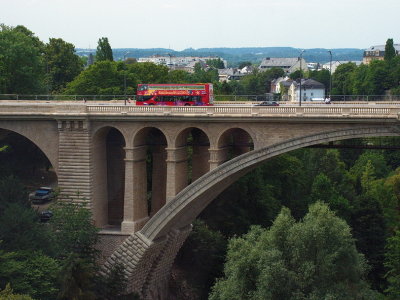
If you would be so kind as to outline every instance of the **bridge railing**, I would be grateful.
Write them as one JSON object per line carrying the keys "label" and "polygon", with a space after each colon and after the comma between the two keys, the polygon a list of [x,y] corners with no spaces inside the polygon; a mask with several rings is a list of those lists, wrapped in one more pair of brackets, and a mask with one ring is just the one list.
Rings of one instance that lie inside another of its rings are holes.
{"label": "bridge railing", "polygon": [[[40,95],[20,94],[0,94],[0,100],[34,101],[88,101],[122,101],[130,99],[135,102],[136,96],[134,95],[48,95],[44,94]],[[331,95],[331,100],[335,102],[390,102],[400,102],[400,95]],[[217,104],[232,103],[238,104],[243,103],[253,103],[262,101],[273,100],[272,96],[268,94],[262,95],[215,95],[215,100]],[[321,103],[321,101],[313,101],[303,99],[303,103]],[[287,101],[280,101],[283,103],[291,103]]]}
{"label": "bridge railing", "polygon": [[123,95],[52,95],[48,95],[42,94],[44,95],[16,94],[0,94],[0,100],[6,100],[29,101],[101,101],[126,100],[129,98],[133,100],[135,99],[135,96]]}
{"label": "bridge railing", "polygon": [[333,116],[337,117],[350,116],[377,116],[386,118],[397,118],[400,112],[400,107],[394,105],[386,106],[369,106],[367,107],[339,105],[303,106],[212,106],[205,107],[197,106],[143,106],[105,105],[87,105],[87,113],[92,114],[110,114],[114,113],[121,114],[146,115],[161,115],[166,116],[170,115],[189,116],[249,116],[255,117],[260,116],[277,116],[281,117],[296,116],[322,116],[326,117]]}
{"label": "bridge railing", "polygon": [[244,117],[267,117],[269,116],[282,118],[289,117],[364,117],[394,118],[398,119],[400,115],[400,105],[396,104],[383,104],[381,105],[376,103],[365,105],[356,104],[352,105],[345,104],[341,105],[305,105],[301,106],[291,105],[269,106],[239,105],[189,106],[147,106],[125,105],[122,103],[90,103],[52,102],[0,102],[0,116],[9,115],[23,115],[47,118],[56,115],[108,115],[121,116],[125,115],[152,116],[167,116],[172,115],[190,117],[202,117],[206,116],[219,117],[239,116]]}

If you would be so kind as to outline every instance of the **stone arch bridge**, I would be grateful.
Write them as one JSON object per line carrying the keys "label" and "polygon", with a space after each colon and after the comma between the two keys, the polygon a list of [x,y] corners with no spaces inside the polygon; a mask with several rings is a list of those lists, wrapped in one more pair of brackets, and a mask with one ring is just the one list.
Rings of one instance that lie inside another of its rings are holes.
{"label": "stone arch bridge", "polygon": [[145,299],[163,299],[165,288],[172,264],[179,249],[191,230],[191,223],[204,208],[221,192],[240,177],[274,156],[303,147],[338,140],[365,137],[398,136],[400,132],[399,121],[400,106],[394,104],[330,105],[259,107],[242,105],[202,107],[127,106],[115,104],[98,104],[88,105],[84,103],[3,101],[0,105],[0,138],[11,132],[19,134],[29,139],[43,151],[56,171],[62,199],[70,198],[78,202],[85,202],[92,211],[95,224],[100,228],[103,271],[107,272],[116,263],[123,263],[129,282],[128,291],[136,291]]}

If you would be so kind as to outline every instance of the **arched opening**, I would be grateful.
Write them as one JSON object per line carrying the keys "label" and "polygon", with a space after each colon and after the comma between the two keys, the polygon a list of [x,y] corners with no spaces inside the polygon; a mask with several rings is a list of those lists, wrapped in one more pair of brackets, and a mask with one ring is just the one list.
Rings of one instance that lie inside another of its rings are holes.
{"label": "arched opening", "polygon": [[[136,175],[143,179],[139,181],[141,186],[136,189],[139,194],[135,197],[135,201],[146,202],[139,206],[141,207],[147,207],[147,215],[153,215],[165,204],[166,198],[166,190],[167,164],[166,166],[167,153],[166,149],[167,145],[167,141],[164,134],[159,129],[150,127],[142,129],[138,132],[134,139],[134,149],[138,150],[134,154],[135,167],[134,165]],[[140,217],[143,218],[142,214]]]}
{"label": "arched opening", "polygon": [[[11,175],[17,177],[23,184],[30,193],[38,188],[44,186],[56,189],[58,185],[58,180],[56,172],[52,164],[46,155],[34,142],[22,135],[13,131],[4,129],[0,129],[0,178]],[[37,201],[37,204],[48,204],[47,200],[42,203]]]}
{"label": "arched opening", "polygon": [[231,128],[223,133],[220,137],[218,141],[218,148],[221,152],[220,153],[220,159],[219,157],[221,163],[229,160],[240,155],[248,152],[254,149],[254,144],[252,139],[249,133],[244,130],[240,128]]}
{"label": "arched opening", "polygon": [[187,184],[189,184],[197,179],[209,171],[210,167],[209,163],[210,157],[209,151],[210,143],[207,135],[201,129],[195,128],[187,128],[178,135],[176,142],[176,148],[180,149],[185,148],[186,154],[187,159],[186,160],[187,165],[185,168],[187,171]]}
{"label": "arched opening", "polygon": [[97,226],[101,227],[116,226],[120,226],[123,220],[124,199],[125,179],[125,139],[120,131],[111,127],[106,127],[98,131],[93,139],[93,146],[94,188],[93,195],[94,193],[93,206],[94,218]]}

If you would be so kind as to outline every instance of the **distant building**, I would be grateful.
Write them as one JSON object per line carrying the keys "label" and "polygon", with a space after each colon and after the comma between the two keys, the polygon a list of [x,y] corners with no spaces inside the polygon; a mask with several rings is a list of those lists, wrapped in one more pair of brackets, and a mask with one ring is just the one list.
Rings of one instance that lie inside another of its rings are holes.
{"label": "distant building", "polygon": [[[349,63],[353,63],[357,65],[358,66],[362,64],[364,62],[360,61],[332,61],[332,74],[336,71],[337,67],[343,64]],[[330,70],[330,62],[328,62],[322,65],[322,69]]]}
{"label": "distant building", "polygon": [[198,62],[206,63],[207,60],[213,60],[218,59],[222,60],[225,66],[227,65],[227,61],[219,57],[209,56],[211,57],[193,57],[181,56],[183,57],[170,55],[165,56],[161,55],[151,55],[153,56],[139,58],[138,61],[139,63],[146,62],[151,62],[158,65],[163,65],[167,66],[172,69],[183,69],[190,64],[193,65]]}
{"label": "distant building", "polygon": [[280,77],[271,81],[271,85],[270,90],[271,93],[281,93],[281,91],[286,90],[284,89],[288,90],[293,81],[293,80],[286,76],[287,77]]}
{"label": "distant building", "polygon": [[316,62],[310,62],[308,63],[307,64],[308,70],[312,71],[316,71],[321,70],[322,67],[320,63]]}
{"label": "distant building", "polygon": [[300,102],[300,91],[302,96],[302,102],[319,101],[323,101],[325,97],[325,85],[315,80],[311,79],[301,79],[301,92],[300,89],[300,82],[296,81],[293,81],[288,91],[288,100],[292,102]]}
{"label": "distant building", "polygon": [[289,74],[295,72],[296,70],[300,70],[300,66],[303,71],[307,71],[308,69],[306,61],[302,57],[301,59],[296,57],[297,58],[274,58],[268,57],[263,59],[259,67],[260,71],[265,71],[269,69],[276,68],[281,68],[286,72],[284,73]]}
{"label": "distant building", "polygon": [[90,67],[89,66],[94,64],[94,57],[92,53],[89,53],[87,62],[86,67]]}
{"label": "distant building", "polygon": [[[385,52],[385,45],[378,45],[376,46],[372,46],[364,51],[363,59],[363,63],[365,64],[369,64],[372,60],[384,60]],[[394,46],[396,53],[396,55],[400,55],[400,44],[396,44],[392,45]]]}
{"label": "distant building", "polygon": [[255,68],[252,66],[246,66],[241,69],[240,70],[241,73],[244,74],[249,74],[253,73]]}
{"label": "distant building", "polygon": [[209,68],[207,64],[203,61],[202,60],[198,61],[192,61],[186,64],[174,65],[168,65],[168,67],[172,70],[183,70],[190,73],[194,73],[196,64],[199,64],[200,66],[203,70],[207,70]]}
{"label": "distant building", "polygon": [[226,68],[224,69],[218,69],[219,81],[222,82],[228,82],[234,80],[239,80],[248,73],[241,73],[243,72],[239,69],[235,68]]}

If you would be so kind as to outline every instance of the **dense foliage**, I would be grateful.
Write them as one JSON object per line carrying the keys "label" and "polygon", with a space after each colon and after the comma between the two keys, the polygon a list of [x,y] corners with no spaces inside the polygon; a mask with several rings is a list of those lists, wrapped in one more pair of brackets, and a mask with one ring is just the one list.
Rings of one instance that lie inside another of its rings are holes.
{"label": "dense foliage", "polygon": [[376,299],[363,280],[366,269],[365,258],[357,252],[350,228],[346,223],[329,210],[328,205],[317,202],[311,206],[303,220],[296,222],[287,208],[283,208],[271,227],[267,230],[259,227],[252,227],[249,233],[239,238],[234,238],[230,240],[224,269],[225,277],[215,283],[210,300],[235,299],[241,300],[248,299],[343,299]]}
{"label": "dense foliage", "polygon": [[394,95],[400,95],[400,55],[387,60],[374,60],[368,65],[363,65],[357,66],[353,63],[350,63],[339,65],[332,77],[333,84],[332,93],[334,95],[382,95],[388,92]]}
{"label": "dense foliage", "polygon": [[98,44],[95,57],[96,61],[104,61],[108,60],[109,61],[113,61],[113,55],[112,50],[107,37],[103,37],[98,40]]}

